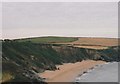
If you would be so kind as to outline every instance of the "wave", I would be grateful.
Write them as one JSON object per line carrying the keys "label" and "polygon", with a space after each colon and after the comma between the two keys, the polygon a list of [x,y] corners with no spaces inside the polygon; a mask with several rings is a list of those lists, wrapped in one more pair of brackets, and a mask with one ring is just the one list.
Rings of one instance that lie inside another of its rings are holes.
{"label": "wave", "polygon": [[97,65],[94,67],[93,67],[86,71],[81,74],[80,74],[76,77],[75,82],[117,82],[118,80],[118,63],[116,62],[108,62],[104,64]]}

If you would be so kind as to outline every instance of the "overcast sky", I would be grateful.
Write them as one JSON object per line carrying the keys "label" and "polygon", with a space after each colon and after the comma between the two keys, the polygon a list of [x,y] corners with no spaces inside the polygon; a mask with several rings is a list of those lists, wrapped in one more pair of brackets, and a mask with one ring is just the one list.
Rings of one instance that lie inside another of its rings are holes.
{"label": "overcast sky", "polygon": [[109,3],[109,2],[85,2],[86,3],[78,2],[74,3],[70,2],[37,2],[39,3],[31,2],[16,2],[18,3],[12,2],[6,2],[8,3],[3,3],[3,33],[2,38],[17,38],[41,36],[67,36],[92,37],[106,37],[113,38],[118,36],[118,6],[116,1],[116,3],[114,2]]}

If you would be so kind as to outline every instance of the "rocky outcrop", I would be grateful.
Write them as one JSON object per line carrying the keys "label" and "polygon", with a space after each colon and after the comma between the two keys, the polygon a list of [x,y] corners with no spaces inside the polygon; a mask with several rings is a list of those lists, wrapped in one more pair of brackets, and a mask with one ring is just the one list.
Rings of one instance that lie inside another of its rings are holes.
{"label": "rocky outcrop", "polygon": [[110,61],[108,62],[115,61],[120,61],[119,56],[120,58],[118,51],[119,53],[119,47],[117,46],[107,48],[109,49],[98,50],[94,49],[80,48],[69,46],[54,46],[53,49],[55,49],[60,55],[62,59],[63,57],[64,62],[73,62],[85,60],[89,59],[92,60],[97,60]]}

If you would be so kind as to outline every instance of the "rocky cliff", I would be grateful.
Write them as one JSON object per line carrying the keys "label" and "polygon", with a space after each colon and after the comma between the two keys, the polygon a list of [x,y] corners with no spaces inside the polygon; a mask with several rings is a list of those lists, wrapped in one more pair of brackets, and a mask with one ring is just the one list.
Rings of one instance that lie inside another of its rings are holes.
{"label": "rocky cliff", "polygon": [[100,50],[81,48],[77,48],[72,46],[53,44],[46,44],[34,43],[27,41],[29,42],[21,42],[6,40],[8,41],[2,41],[2,54],[3,78],[3,82],[19,82],[23,81],[28,82],[39,82],[44,80],[38,76],[37,73],[43,72],[45,70],[56,70],[56,64],[70,63],[70,62],[72,63],[84,60],[88,60],[88,59],[92,60],[96,60],[113,61],[120,61],[118,53],[119,51],[119,47],[117,46],[107,48],[109,49]]}

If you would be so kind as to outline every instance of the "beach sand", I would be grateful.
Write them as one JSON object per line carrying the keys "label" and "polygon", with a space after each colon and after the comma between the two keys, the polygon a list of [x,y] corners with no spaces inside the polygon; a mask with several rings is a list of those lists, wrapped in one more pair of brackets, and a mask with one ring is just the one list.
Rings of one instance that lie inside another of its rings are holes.
{"label": "beach sand", "polygon": [[79,75],[84,73],[82,72],[84,72],[93,67],[96,65],[100,64],[104,64],[106,62],[103,61],[99,61],[87,60],[85,61],[73,63],[68,63],[61,65],[56,66],[60,69],[58,70],[52,71],[46,70],[45,72],[41,73],[39,73],[39,76],[46,79],[46,82],[74,82],[75,78]]}

